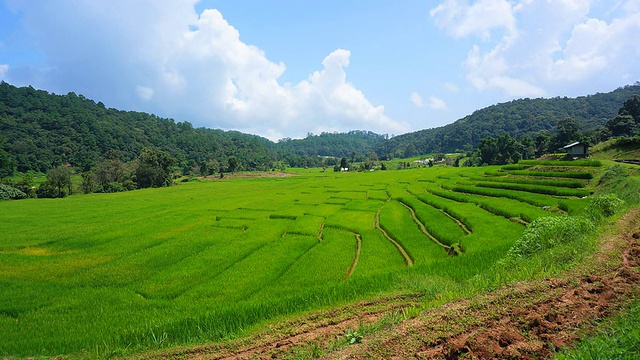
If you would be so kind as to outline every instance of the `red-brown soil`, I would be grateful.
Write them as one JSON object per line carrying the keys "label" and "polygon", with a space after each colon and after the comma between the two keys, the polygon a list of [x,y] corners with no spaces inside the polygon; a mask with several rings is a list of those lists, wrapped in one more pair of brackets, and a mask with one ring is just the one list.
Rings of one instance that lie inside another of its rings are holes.
{"label": "red-brown soil", "polygon": [[497,358],[518,359],[550,358],[557,349],[569,346],[602,319],[614,313],[640,292],[640,208],[636,208],[625,215],[618,225],[618,232],[603,239],[601,249],[580,267],[554,278],[517,283],[493,293],[452,302],[423,312],[416,317],[387,326],[364,336],[361,342],[351,345],[335,346],[348,329],[354,329],[363,324],[379,324],[382,318],[419,304],[420,299],[416,297],[392,298],[318,313],[270,327],[249,338],[230,342],[169,350],[144,356],[148,358],[223,359],[266,359],[290,357],[297,353],[315,351],[327,359],[454,359],[458,358],[489,359]]}

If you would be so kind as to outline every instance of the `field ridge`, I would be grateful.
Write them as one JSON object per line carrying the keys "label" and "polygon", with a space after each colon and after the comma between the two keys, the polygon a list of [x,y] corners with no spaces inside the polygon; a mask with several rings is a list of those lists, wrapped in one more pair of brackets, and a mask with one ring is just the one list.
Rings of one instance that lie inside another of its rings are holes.
{"label": "field ridge", "polygon": [[[176,358],[187,359],[263,359],[290,358],[300,354],[318,354],[312,358],[332,359],[409,358],[423,358],[427,359],[468,357],[477,359],[508,358],[549,358],[559,349],[570,346],[602,318],[613,314],[640,293],[640,241],[635,238],[640,232],[640,207],[636,207],[623,216],[616,224],[617,231],[601,240],[599,249],[589,260],[578,267],[544,280],[529,280],[469,299],[456,300],[395,322],[388,323],[388,318],[407,313],[420,302],[420,298],[402,297],[381,299],[377,302],[363,302],[342,308],[318,312],[278,326],[272,326],[248,339],[232,341],[214,346],[202,345],[145,354],[144,359]],[[375,329],[353,345],[340,345],[335,342],[357,328],[367,327]]]}
{"label": "field ridge", "polygon": [[378,209],[378,211],[374,217],[374,227],[382,233],[386,239],[392,243],[396,248],[402,257],[406,266],[410,267],[414,265],[414,260],[411,255],[403,245],[395,239],[381,226],[380,221],[380,213],[384,205]]}

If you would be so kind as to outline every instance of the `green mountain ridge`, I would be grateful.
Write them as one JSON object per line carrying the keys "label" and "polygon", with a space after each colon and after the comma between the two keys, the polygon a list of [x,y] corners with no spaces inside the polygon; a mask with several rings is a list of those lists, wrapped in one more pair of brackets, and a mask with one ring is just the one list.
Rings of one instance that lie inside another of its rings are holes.
{"label": "green mountain ridge", "polygon": [[539,131],[553,132],[559,120],[569,118],[576,120],[584,131],[594,131],[616,115],[623,102],[634,95],[640,95],[640,83],[619,88],[611,92],[574,98],[520,99],[487,107],[445,126],[408,133],[391,138],[368,131],[356,130],[345,133],[309,134],[305,139],[283,139],[277,142],[245,133],[193,127],[189,122],[179,122],[147,113],[106,108],[102,102],[96,102],[74,93],[58,95],[28,87],[16,87],[3,81],[0,85],[0,178],[13,171],[45,171],[65,163],[87,171],[104,157],[115,157],[123,161],[135,159],[144,147],[167,151],[185,172],[198,168],[203,172],[211,173],[224,168],[230,157],[235,157],[243,170],[267,170],[284,166],[317,166],[323,161],[317,157],[348,157],[352,159],[386,159],[441,152],[470,151],[478,145],[481,139],[506,133],[518,139],[526,135],[534,138]]}
{"label": "green mountain ridge", "polygon": [[636,84],[622,87],[607,93],[602,93],[574,98],[565,97],[529,99],[520,99],[494,105],[481,109],[450,124],[441,127],[417,131],[397,136],[380,145],[376,150],[379,155],[394,156],[402,156],[407,147],[414,148],[417,154],[425,154],[439,152],[448,153],[471,150],[479,144],[481,139],[506,133],[515,138],[521,138],[526,135],[534,138],[539,131],[554,132],[559,120],[571,118],[579,123],[582,131],[592,131],[603,125],[617,114],[624,101],[635,95],[640,95],[640,82]]}

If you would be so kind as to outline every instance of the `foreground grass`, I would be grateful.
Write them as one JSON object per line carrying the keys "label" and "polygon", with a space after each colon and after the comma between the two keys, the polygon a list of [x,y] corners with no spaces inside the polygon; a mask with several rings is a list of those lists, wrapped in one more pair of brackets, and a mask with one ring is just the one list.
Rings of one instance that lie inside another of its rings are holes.
{"label": "foreground grass", "polygon": [[[525,229],[525,223],[538,217],[562,215],[573,206],[581,209],[589,199],[565,198],[529,193],[525,189],[500,189],[493,198],[455,191],[462,185],[466,190],[474,186],[473,178],[482,177],[487,168],[436,168],[368,173],[338,173],[309,170],[288,178],[241,179],[189,183],[167,189],[150,189],[124,193],[75,196],[64,199],[28,200],[0,203],[0,327],[0,356],[48,356],[72,354],[83,357],[106,357],[163,348],[230,339],[250,333],[256,326],[278,318],[361,300],[397,294],[415,294],[444,301],[499,284],[506,273],[493,274],[497,262],[504,257]],[[465,249],[461,256],[451,257],[438,242],[448,246],[456,244]],[[553,213],[531,204],[530,198],[543,202]]]}
{"label": "foreground grass", "polygon": [[555,358],[560,360],[579,359],[640,359],[640,326],[640,300],[636,299],[620,316],[614,318],[600,326],[595,336],[586,338],[581,342],[577,348],[565,351]]}

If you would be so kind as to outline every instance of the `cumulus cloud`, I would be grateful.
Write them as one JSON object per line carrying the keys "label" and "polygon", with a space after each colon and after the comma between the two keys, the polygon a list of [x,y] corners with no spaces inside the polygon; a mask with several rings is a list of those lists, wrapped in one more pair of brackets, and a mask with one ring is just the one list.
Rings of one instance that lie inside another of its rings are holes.
{"label": "cumulus cloud", "polygon": [[7,64],[0,64],[0,80],[1,80],[5,78],[5,74],[7,73],[9,69],[9,65]]}
{"label": "cumulus cloud", "polygon": [[509,1],[505,0],[479,0],[469,6],[465,0],[447,0],[431,10],[430,15],[435,18],[436,24],[455,37],[459,38],[471,35],[477,36],[483,39],[488,40],[491,36],[491,31],[497,29],[503,29],[509,31],[515,30],[515,20],[512,7]]}
{"label": "cumulus cloud", "polygon": [[[347,80],[346,70],[350,63],[350,51],[338,48],[321,61],[322,67],[297,83],[281,84],[279,79],[286,70],[285,64],[270,61],[259,47],[243,43],[239,33],[218,10],[208,9],[199,14],[194,9],[197,0],[165,1],[150,0],[132,1],[122,0],[103,2],[64,0],[53,2],[11,1],[10,7],[20,14],[30,37],[40,44],[47,66],[42,72],[38,86],[57,92],[73,91],[103,101],[111,106],[140,110],[191,122],[199,126],[218,127],[255,133],[274,139],[283,136],[302,136],[308,132],[341,131],[356,129],[398,133],[408,131],[409,125],[386,116],[383,106],[372,104],[358,88]],[[4,71],[6,77],[20,83],[19,72],[7,67]]]}
{"label": "cumulus cloud", "polygon": [[640,79],[640,42],[636,39],[640,29],[640,2],[636,0],[620,1],[606,5],[600,2],[599,18],[592,14],[593,1],[587,0],[550,0],[545,2],[526,0],[511,2],[496,0],[480,0],[470,3],[460,0],[447,0],[430,11],[435,24],[454,37],[482,38],[472,46],[464,63],[467,79],[479,90],[497,90],[510,97],[541,96],[562,93],[571,89],[582,89],[582,93],[590,91],[589,87],[596,83],[601,87],[605,84],[612,88]]}

